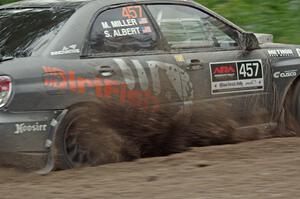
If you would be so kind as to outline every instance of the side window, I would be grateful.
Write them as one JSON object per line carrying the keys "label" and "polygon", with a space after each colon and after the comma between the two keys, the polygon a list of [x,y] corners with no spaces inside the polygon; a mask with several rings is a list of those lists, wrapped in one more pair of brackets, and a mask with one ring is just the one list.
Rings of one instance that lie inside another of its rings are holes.
{"label": "side window", "polygon": [[144,51],[155,50],[157,47],[157,35],[153,27],[142,6],[128,6],[118,8],[110,9],[103,12],[97,17],[93,25],[89,38],[88,54],[90,55],[102,53],[114,53],[131,52]]}
{"label": "side window", "polygon": [[230,28],[220,21],[197,9],[188,6],[176,5],[149,5],[148,7],[151,13],[155,19],[161,30],[164,36],[172,48],[188,48],[192,47],[199,48],[220,47],[224,48],[237,46],[237,43],[234,38],[234,33]]}

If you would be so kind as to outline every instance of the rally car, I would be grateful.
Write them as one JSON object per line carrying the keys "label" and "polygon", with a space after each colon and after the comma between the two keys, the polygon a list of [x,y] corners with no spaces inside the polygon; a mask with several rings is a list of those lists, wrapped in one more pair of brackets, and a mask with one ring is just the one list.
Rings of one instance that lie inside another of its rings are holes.
{"label": "rally car", "polygon": [[94,160],[80,140],[81,128],[73,128],[83,122],[90,122],[82,118],[86,113],[96,111],[87,107],[97,107],[97,103],[107,100],[138,107],[143,107],[150,111],[156,111],[162,107],[169,107],[189,117],[193,117],[193,110],[206,103],[212,104],[220,102],[230,104],[230,117],[239,124],[240,129],[260,128],[265,129],[277,128],[281,126],[296,133],[300,117],[300,84],[299,80],[300,46],[279,44],[272,43],[272,35],[249,33],[208,9],[192,1],[182,0],[63,0],[36,1],[32,0],[0,6],[0,94],[0,143],[1,161],[5,162],[16,157],[11,163],[16,164],[20,157],[26,157],[24,162],[38,163],[49,171],[56,168],[70,168],[80,165],[89,165]]}

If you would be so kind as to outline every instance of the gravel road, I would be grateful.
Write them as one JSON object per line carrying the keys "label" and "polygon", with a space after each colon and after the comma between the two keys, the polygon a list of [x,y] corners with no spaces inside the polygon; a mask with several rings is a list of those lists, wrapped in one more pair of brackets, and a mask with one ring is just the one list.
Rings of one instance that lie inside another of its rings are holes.
{"label": "gravel road", "polygon": [[197,199],[240,198],[247,199],[260,198],[264,199],[273,198],[281,198],[298,199],[300,195],[300,138],[278,138],[244,143],[233,145],[214,146],[199,148],[194,148],[187,152],[164,157],[142,159],[132,162],[119,163],[90,168],[75,169],[66,171],[53,172],[46,176],[40,176],[32,172],[27,172],[9,168],[0,168],[0,198],[29,198],[33,199],[50,198],[65,198],[87,198],[116,199],[120,198],[141,199]]}

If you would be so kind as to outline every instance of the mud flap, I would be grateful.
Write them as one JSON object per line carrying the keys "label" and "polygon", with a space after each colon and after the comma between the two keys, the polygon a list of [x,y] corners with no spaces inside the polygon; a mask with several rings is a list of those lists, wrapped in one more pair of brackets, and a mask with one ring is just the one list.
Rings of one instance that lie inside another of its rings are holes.
{"label": "mud flap", "polygon": [[286,113],[285,115],[286,111],[284,107],[282,111],[281,111],[278,123],[278,128],[277,128],[280,133],[286,132],[285,131],[287,127],[286,126]]}
{"label": "mud flap", "polygon": [[69,110],[65,110],[59,114],[57,118],[52,120],[51,123],[51,129],[47,139],[46,140],[45,146],[48,150],[48,153],[47,162],[44,168],[43,168],[36,172],[37,174],[42,175],[46,175],[48,174],[55,169],[55,145],[53,144],[56,136],[56,134],[60,125],[68,111]]}
{"label": "mud flap", "polygon": [[[295,119],[292,117],[290,112],[285,109],[287,108],[283,108],[283,110],[281,111],[278,123],[278,125],[277,129],[279,137],[285,137],[296,136],[297,134],[296,130],[297,128]],[[293,127],[294,125],[294,129]]]}

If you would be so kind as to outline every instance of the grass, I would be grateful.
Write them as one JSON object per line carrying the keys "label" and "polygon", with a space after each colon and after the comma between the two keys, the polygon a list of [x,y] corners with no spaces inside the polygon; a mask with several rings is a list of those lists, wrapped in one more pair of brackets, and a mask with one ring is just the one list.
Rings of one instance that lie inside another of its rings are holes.
{"label": "grass", "polygon": [[225,17],[236,24],[244,28],[245,30],[260,33],[270,33],[274,35],[276,42],[300,44],[300,1],[298,0],[229,0],[211,0],[207,1],[203,0],[198,0],[198,2],[204,5]]}

